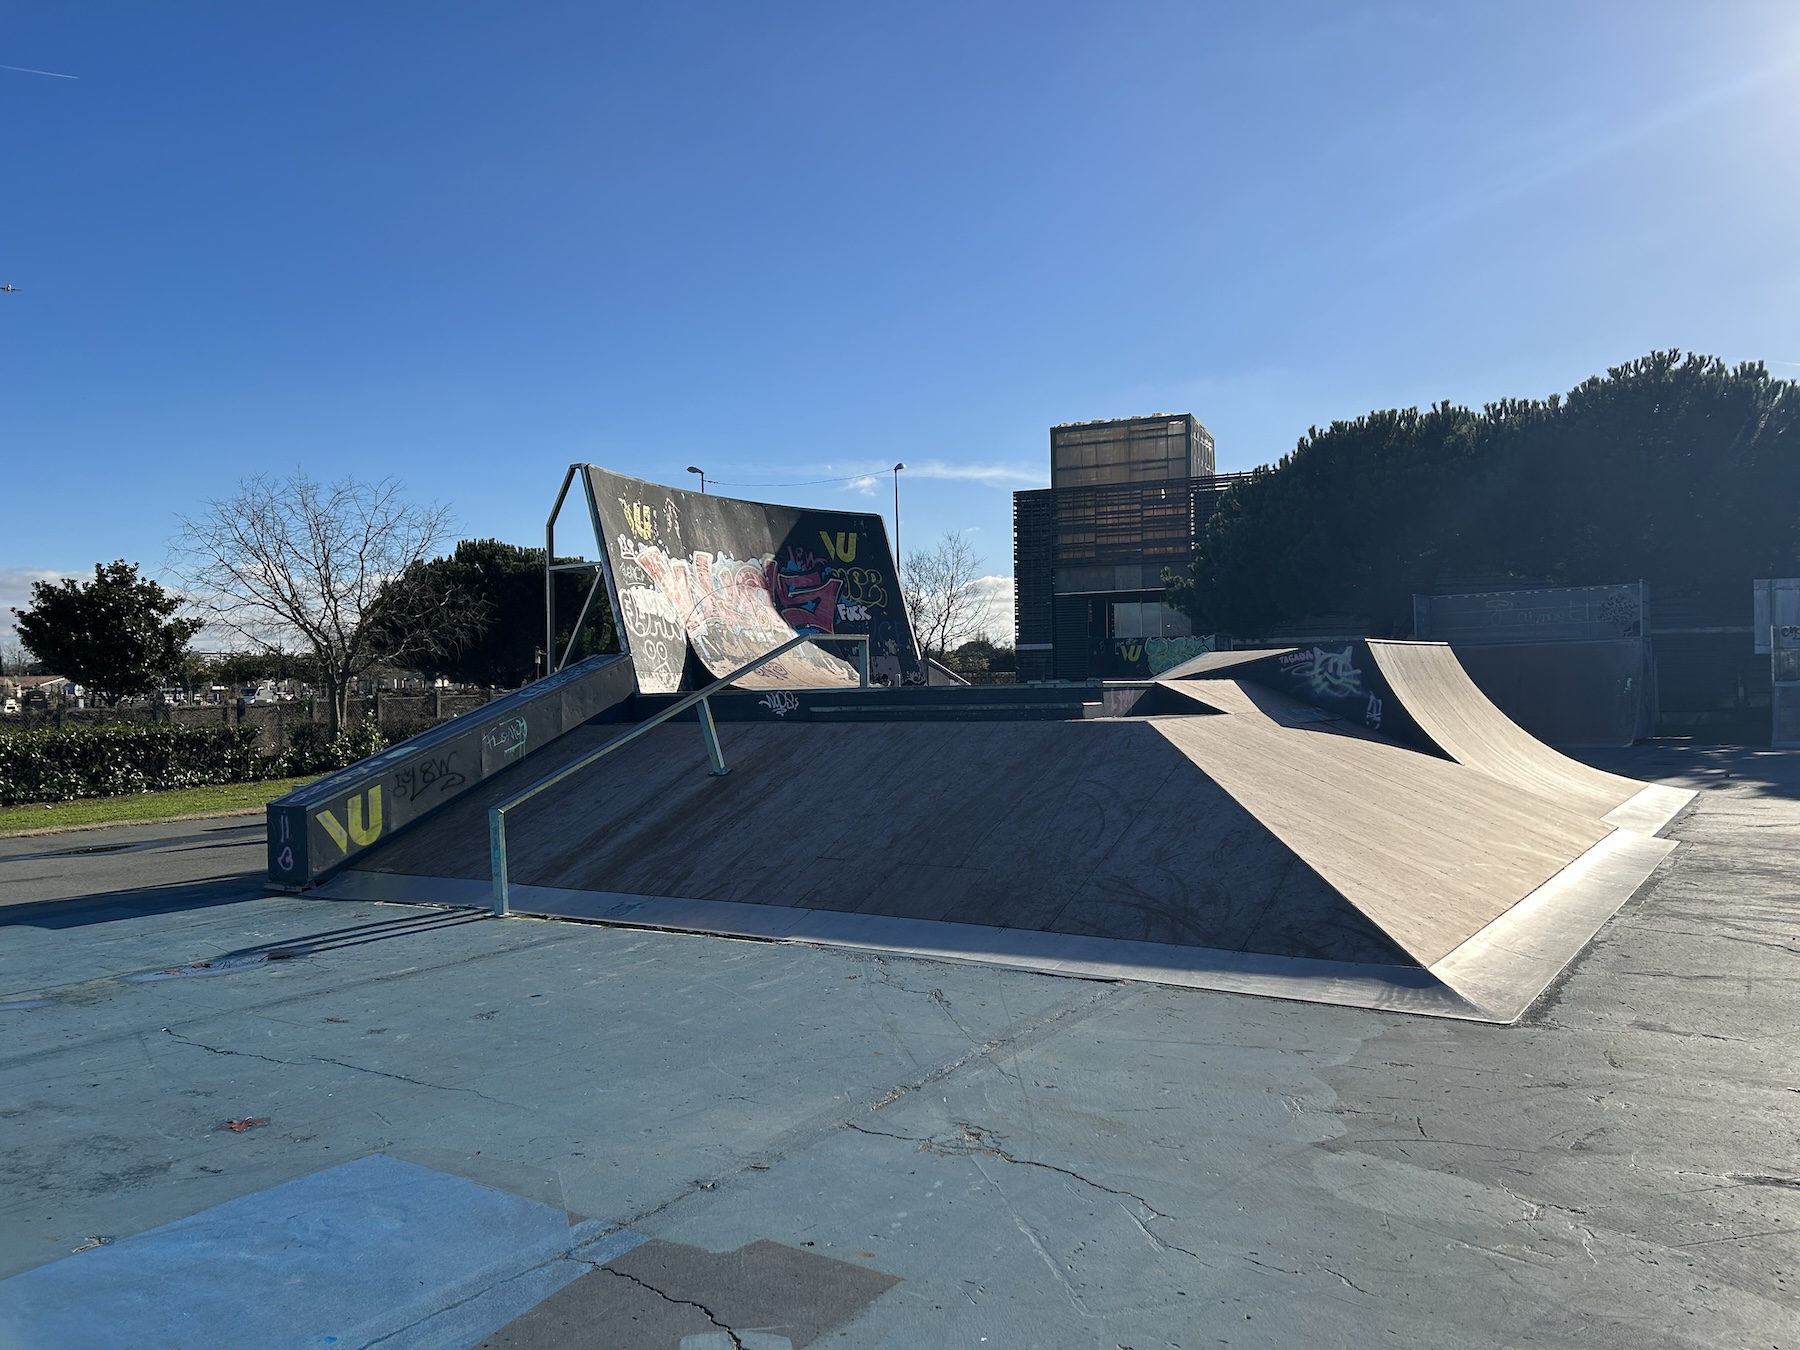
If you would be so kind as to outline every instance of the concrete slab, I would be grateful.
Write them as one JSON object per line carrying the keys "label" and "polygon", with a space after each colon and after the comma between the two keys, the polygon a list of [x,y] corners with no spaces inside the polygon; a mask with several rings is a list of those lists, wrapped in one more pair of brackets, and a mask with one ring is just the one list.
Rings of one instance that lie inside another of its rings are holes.
{"label": "concrete slab", "polygon": [[[691,933],[812,944],[925,959],[971,961],[1081,979],[1132,980],[1433,1016],[1512,1020],[1468,999],[1429,971],[1416,966],[1331,961],[873,915],[844,914],[782,906],[646,896],[522,885],[511,888],[513,913]],[[486,906],[492,894],[486,882],[348,871],[319,892],[333,899],[403,904]],[[1629,888],[1616,896],[1608,915],[1630,894]]]}
{"label": "concrete slab", "polygon": [[[569,1210],[720,1255],[768,1240],[900,1278],[825,1342],[851,1347],[1092,1344],[1581,1346],[1585,1348],[1787,1346],[1800,1315],[1792,1274],[1800,1260],[1800,1085],[1790,1048],[1800,1034],[1799,755],[1653,745],[1597,762],[1610,771],[1704,790],[1670,829],[1683,845],[1516,1026],[1502,1027],[1138,984],[1081,983],[996,967],[524,919],[384,930],[392,908],[280,896],[216,903],[201,881],[187,910],[173,882],[138,909],[109,898],[109,919],[50,927],[28,884],[0,887],[1,996],[36,990],[43,1004],[0,1016],[0,1276],[48,1265],[97,1234],[122,1238],[367,1153],[498,1158],[519,1175],[554,1174]],[[370,940],[217,976],[130,984],[117,976],[364,924]],[[236,1135],[218,1124],[248,1114],[271,1124]]]}
{"label": "concrete slab", "polygon": [[542,1280],[519,1280],[578,1246],[565,1211],[379,1154],[331,1167],[0,1281],[0,1344],[101,1350],[125,1344],[162,1348],[231,1344],[269,1346],[367,1345],[401,1336],[437,1312],[509,1285],[512,1299],[487,1309],[494,1328],[506,1324],[555,1291]]}

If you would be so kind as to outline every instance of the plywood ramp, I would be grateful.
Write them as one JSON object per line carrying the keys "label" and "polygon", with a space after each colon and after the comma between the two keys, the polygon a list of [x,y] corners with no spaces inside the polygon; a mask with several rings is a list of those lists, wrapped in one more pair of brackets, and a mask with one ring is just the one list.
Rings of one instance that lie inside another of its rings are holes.
{"label": "plywood ramp", "polygon": [[[1349,962],[1417,965],[1406,949],[1324,880],[1151,721],[1099,720],[1029,723],[720,724],[729,776],[707,776],[697,728],[687,723],[662,727],[509,816],[510,876],[523,885],[874,915]],[[392,841],[359,867],[365,871],[486,880],[488,873],[486,806],[523,784],[504,782],[447,808],[438,822]]]}
{"label": "plywood ramp", "polygon": [[1598,819],[1633,799],[1645,787],[1643,783],[1598,770],[1572,759],[1543,744],[1506,717],[1471,680],[1447,644],[1370,640],[1367,646],[1379,670],[1410,715],[1446,755],[1458,763],[1521,790]]}
{"label": "plywood ramp", "polygon": [[[1255,683],[1229,662],[1204,677],[1163,681],[1162,715],[1044,722],[744,722],[719,725],[729,776],[708,776],[697,726],[663,725],[508,816],[516,908],[594,921],[996,962],[1091,978],[1130,978],[1444,1016],[1513,1021],[1651,873],[1674,844],[1619,824],[1618,814],[1658,790],[1590,771],[1496,725],[1447,669],[1402,652],[1392,675],[1467,762],[1421,751]],[[486,810],[528,781],[503,774],[366,855],[330,892],[350,898],[481,904],[490,878]],[[598,726],[570,737],[570,753],[620,730]]]}
{"label": "plywood ramp", "polygon": [[1356,907],[1426,966],[1441,958],[1560,871],[1611,832],[1598,818],[1455,763],[1415,752],[1246,681],[1208,679],[1183,681],[1176,689],[1217,708],[1227,716],[1153,719],[1154,727]]}

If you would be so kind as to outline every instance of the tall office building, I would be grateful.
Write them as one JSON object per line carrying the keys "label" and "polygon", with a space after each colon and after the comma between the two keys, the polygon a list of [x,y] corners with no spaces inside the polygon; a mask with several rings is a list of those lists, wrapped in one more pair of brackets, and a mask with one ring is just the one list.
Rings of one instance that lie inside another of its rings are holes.
{"label": "tall office building", "polygon": [[1159,673],[1209,646],[1205,638],[1195,635],[1186,616],[1165,603],[1162,570],[1184,568],[1193,555],[1198,533],[1229,481],[1216,475],[1213,438],[1193,414],[1160,415],[1062,425],[1051,429],[1051,488],[1014,493],[1015,569],[1015,627],[1020,679],[1127,678]]}

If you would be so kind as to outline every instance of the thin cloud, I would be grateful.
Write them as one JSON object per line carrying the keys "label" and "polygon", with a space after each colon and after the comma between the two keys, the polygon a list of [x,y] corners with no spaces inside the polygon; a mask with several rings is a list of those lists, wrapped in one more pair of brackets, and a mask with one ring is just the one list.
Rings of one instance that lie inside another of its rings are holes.
{"label": "thin cloud", "polygon": [[[903,478],[980,482],[1000,486],[1040,487],[1047,485],[1047,472],[1042,468],[1019,463],[990,463],[954,464],[938,459],[910,463],[902,472]],[[836,476],[824,476],[795,480],[767,481],[708,477],[709,484],[727,488],[770,489],[819,486],[871,495],[891,482],[892,467],[885,464],[878,468],[858,470]],[[846,466],[826,464],[815,470],[822,475]]]}
{"label": "thin cloud", "polygon": [[78,80],[78,76],[32,68],[17,67],[12,65],[0,64],[0,70],[5,70],[71,80]]}
{"label": "thin cloud", "polygon": [[1016,464],[950,464],[938,459],[909,465],[904,472],[909,476],[931,479],[973,481],[995,484],[1017,484],[1030,487],[1045,486],[1047,475],[1043,468]]}

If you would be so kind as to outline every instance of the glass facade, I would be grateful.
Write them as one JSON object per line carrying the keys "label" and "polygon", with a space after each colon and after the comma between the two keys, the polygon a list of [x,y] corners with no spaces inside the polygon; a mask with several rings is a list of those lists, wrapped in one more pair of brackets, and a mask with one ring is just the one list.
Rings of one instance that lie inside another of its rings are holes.
{"label": "glass facade", "polygon": [[1193,555],[1199,532],[1231,480],[1215,475],[1213,438],[1192,414],[1162,415],[1060,426],[1051,430],[1052,487],[1015,494],[1015,627],[1021,679],[1139,678],[1159,673],[1209,645],[1163,597],[1162,570],[1184,568]]}
{"label": "glass facade", "polygon": [[1051,430],[1052,488],[1168,482],[1210,476],[1214,473],[1214,446],[1210,435],[1191,413],[1063,425]]}

